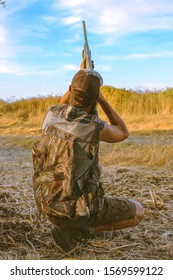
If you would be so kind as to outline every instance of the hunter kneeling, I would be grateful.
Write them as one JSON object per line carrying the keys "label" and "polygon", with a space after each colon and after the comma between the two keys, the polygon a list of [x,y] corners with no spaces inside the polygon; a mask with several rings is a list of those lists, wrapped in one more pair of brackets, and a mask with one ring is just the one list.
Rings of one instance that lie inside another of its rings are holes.
{"label": "hunter kneeling", "polygon": [[[33,149],[34,174],[33,180],[35,199],[39,210],[53,225],[52,234],[55,241],[63,250],[67,252],[73,249],[92,234],[101,231],[109,231],[121,229],[138,225],[144,217],[144,211],[142,205],[138,202],[134,200],[107,196],[104,192],[100,179],[100,171],[98,155],[99,145],[100,140],[110,143],[114,143],[122,141],[128,137],[129,133],[127,128],[124,122],[103,96],[100,87],[100,79],[98,75],[94,75],[94,71],[79,70],[73,78],[68,92],[62,98],[59,106],[52,106],[48,111],[42,125],[42,136],[40,140],[34,144]],[[106,114],[111,124],[109,124],[99,118],[95,110],[96,103],[99,103],[101,107]]]}

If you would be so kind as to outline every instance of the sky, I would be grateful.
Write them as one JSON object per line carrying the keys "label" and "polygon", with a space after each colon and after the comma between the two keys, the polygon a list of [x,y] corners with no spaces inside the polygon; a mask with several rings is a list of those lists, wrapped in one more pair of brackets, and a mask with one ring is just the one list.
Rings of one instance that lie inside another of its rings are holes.
{"label": "sky", "polygon": [[8,100],[53,95],[61,95],[67,91],[73,76],[79,69],[82,58],[82,53],[84,42],[82,19],[86,24],[88,41],[95,68],[103,77],[104,85],[109,85],[117,88],[136,89],[162,89],[173,87],[173,0],[167,0],[63,0],[6,0],[6,8],[0,7],[0,99]]}

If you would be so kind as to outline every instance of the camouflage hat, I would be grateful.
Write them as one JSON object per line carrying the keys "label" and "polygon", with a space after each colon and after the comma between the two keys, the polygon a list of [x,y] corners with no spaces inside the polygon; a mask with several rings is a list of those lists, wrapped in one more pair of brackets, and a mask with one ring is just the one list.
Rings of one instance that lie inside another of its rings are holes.
{"label": "camouflage hat", "polygon": [[71,92],[69,100],[69,104],[73,106],[86,107],[91,105],[97,98],[99,94],[100,86],[100,78],[97,76],[93,74],[95,73],[91,71],[81,70],[77,72],[73,78],[71,84]]}

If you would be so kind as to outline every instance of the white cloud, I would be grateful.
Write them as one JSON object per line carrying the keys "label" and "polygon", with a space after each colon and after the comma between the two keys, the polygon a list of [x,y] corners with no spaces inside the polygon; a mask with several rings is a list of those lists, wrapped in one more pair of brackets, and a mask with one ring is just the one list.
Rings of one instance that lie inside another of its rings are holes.
{"label": "white cloud", "polygon": [[60,71],[56,69],[51,69],[53,70],[41,70],[33,72],[33,71],[27,74],[33,75],[46,76],[50,76],[48,77],[56,75],[60,73]]}
{"label": "white cloud", "polygon": [[25,9],[27,6],[32,4],[33,3],[41,1],[39,0],[16,0],[18,1],[12,0],[7,0],[6,3],[5,14],[8,15],[14,14],[15,12]]}
{"label": "white cloud", "polygon": [[3,74],[9,74],[22,75],[23,71],[20,66],[16,65],[13,63],[6,60],[1,59],[0,62],[0,73]]}
{"label": "white cloud", "polygon": [[[102,71],[106,72],[111,70],[111,66],[109,65],[104,65],[106,66],[102,65],[96,65],[98,66],[94,69],[97,71]],[[64,69],[73,71],[77,71],[79,70],[79,66],[72,64],[66,64],[65,66],[64,64]]]}
{"label": "white cloud", "polygon": [[160,58],[172,58],[173,56],[173,51],[165,51],[161,52],[147,53],[136,53],[125,55],[106,55],[101,57],[107,61],[122,60],[139,60],[143,59]]}
{"label": "white cloud", "polygon": [[0,27],[0,46],[3,46],[5,44],[6,40],[6,34],[5,30],[1,25]]}
{"label": "white cloud", "polygon": [[[15,20],[13,23],[13,14],[14,14],[23,9],[27,8],[28,5],[32,5],[35,1],[36,2],[40,0],[20,0],[16,1],[12,0],[8,0],[6,4],[6,8],[2,9],[2,13],[0,16],[0,59],[4,59],[2,58],[8,59],[13,57],[18,53],[19,53],[22,48],[22,46],[20,46],[20,40],[24,34],[29,34],[27,33],[31,31],[31,26],[30,24],[30,28],[26,27],[20,25],[20,21],[19,24],[15,29]],[[33,28],[34,30],[38,37],[39,30],[35,28]],[[12,64],[11,64],[9,68],[9,69],[13,69]],[[41,30],[40,33],[46,32],[45,31],[45,30]],[[28,46],[28,49],[33,47]],[[25,50],[27,47],[26,45]]]}
{"label": "white cloud", "polygon": [[11,48],[8,43],[7,32],[5,28],[6,27],[0,26],[0,59],[3,58],[10,57],[12,54],[12,52]]}
{"label": "white cloud", "polygon": [[[47,76],[52,77],[59,74],[62,71],[59,69],[42,69],[42,67],[31,66],[31,67],[22,66],[14,63],[8,60],[2,59],[0,59],[0,74],[12,74],[18,76],[36,76],[34,75],[41,76]],[[68,65],[67,68],[67,69],[73,70],[69,68],[68,67]]]}
{"label": "white cloud", "polygon": [[57,17],[46,15],[44,16],[42,16],[41,19],[42,19],[49,24],[53,24],[57,22],[58,21]]}
{"label": "white cloud", "polygon": [[83,19],[81,17],[69,16],[62,19],[62,20],[64,24],[73,24],[81,21]]}
{"label": "white cloud", "polygon": [[111,66],[109,65],[97,65],[96,70],[101,71],[105,71],[106,72],[111,70]]}
{"label": "white cloud", "polygon": [[85,4],[83,3],[87,3],[90,1],[86,0],[58,0],[60,1],[55,1],[59,3],[56,3],[56,7],[59,7],[59,5],[65,7],[73,7],[75,8],[77,6]]}
{"label": "white cloud", "polygon": [[68,70],[77,70],[75,71],[79,70],[79,66],[78,66],[71,64],[68,64],[64,65],[64,68]]}
{"label": "white cloud", "polygon": [[75,23],[82,18],[87,21],[87,25],[89,30],[96,33],[125,33],[135,32],[159,29],[173,29],[173,4],[172,0],[132,0],[134,1],[125,0],[121,1],[117,0],[94,0],[60,0],[56,2],[56,6],[59,10],[62,9],[62,23],[67,24],[71,24]]}
{"label": "white cloud", "polygon": [[[78,33],[76,34],[71,38],[66,39],[65,38],[64,43],[71,44],[79,41],[80,39],[80,37]],[[79,51],[78,49],[77,51]],[[80,50],[81,52],[81,49]]]}

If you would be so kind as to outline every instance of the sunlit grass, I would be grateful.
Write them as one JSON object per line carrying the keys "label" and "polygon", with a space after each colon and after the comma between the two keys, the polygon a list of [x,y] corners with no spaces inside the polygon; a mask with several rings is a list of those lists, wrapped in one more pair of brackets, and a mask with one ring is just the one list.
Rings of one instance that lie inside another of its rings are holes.
{"label": "sunlit grass", "polygon": [[[173,129],[173,125],[172,118],[173,120],[173,115],[147,115],[125,116],[123,115],[122,117],[126,124],[130,132],[135,132],[142,133],[140,132],[146,133],[144,132],[150,133],[154,131],[159,131],[166,130],[168,131]],[[0,135],[19,134],[27,135],[27,134],[31,135],[40,134],[41,132],[41,125],[44,118],[44,114],[41,114],[36,116],[32,116],[28,119],[26,120],[22,120],[15,115],[16,114],[8,115],[10,114],[6,114],[2,116],[1,117]],[[101,114],[100,117],[105,120],[107,120],[106,119],[105,115]]]}
{"label": "sunlit grass", "polygon": [[161,167],[165,166],[166,168],[173,169],[173,144],[164,146],[153,142],[149,145],[137,144],[113,144],[115,145],[102,144],[100,148],[101,163],[105,166],[109,165],[128,166],[140,166],[157,167]]}
{"label": "sunlit grass", "polygon": [[[109,86],[104,86],[102,89],[104,95],[113,108],[120,114],[125,121],[130,132],[135,131],[146,131],[167,130],[171,130],[173,127],[172,123],[173,115],[173,87],[164,91],[151,91],[147,90],[143,93],[134,91],[133,90],[119,89]],[[54,96],[49,96],[45,97],[39,97],[24,99],[10,103],[0,100],[0,122],[1,120],[0,134],[28,134],[32,135],[40,133],[41,124],[47,110],[53,105],[59,104],[60,96],[52,97]],[[107,119],[103,112],[99,106],[99,116],[103,119]]]}
{"label": "sunlit grass", "polygon": [[[130,136],[126,141],[114,144],[104,143],[106,142],[101,142],[99,156],[100,154],[100,161],[103,166],[117,165],[118,166],[137,166],[160,167],[165,167],[169,169],[173,169],[173,144],[171,134],[169,136],[168,132],[162,132],[154,134],[148,134],[144,136],[137,134]],[[1,140],[4,144],[4,146],[15,147],[22,147],[27,149],[31,149],[34,142],[38,140],[41,136],[33,136],[15,135],[13,136],[1,136]]]}

